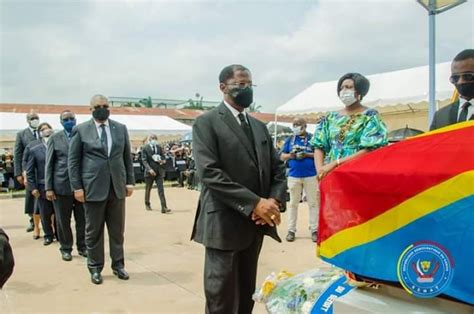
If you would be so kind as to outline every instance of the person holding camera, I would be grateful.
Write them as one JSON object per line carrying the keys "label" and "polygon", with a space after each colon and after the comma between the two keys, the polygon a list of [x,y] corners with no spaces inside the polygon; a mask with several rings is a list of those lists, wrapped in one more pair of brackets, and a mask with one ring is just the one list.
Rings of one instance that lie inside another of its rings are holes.
{"label": "person holding camera", "polygon": [[167,206],[164,190],[164,186],[163,182],[165,173],[165,167],[166,161],[163,149],[161,147],[158,143],[156,134],[150,134],[146,145],[142,147],[141,154],[142,162],[145,168],[145,172],[144,176],[146,185],[145,190],[145,202],[146,210],[151,211],[150,194],[154,182],[156,182],[158,193],[160,200],[162,213],[169,213],[171,210]]}
{"label": "person holding camera", "polygon": [[283,146],[280,157],[282,161],[286,161],[289,168],[288,179],[288,186],[290,194],[290,202],[288,212],[288,233],[286,239],[289,243],[295,240],[298,207],[302,197],[302,192],[304,189],[309,209],[309,227],[311,234],[311,238],[313,242],[317,242],[317,226],[319,207],[319,191],[316,174],[316,169],[314,163],[314,149],[310,143],[312,135],[306,132],[307,124],[305,118],[296,118],[293,122],[293,135],[286,140]]}

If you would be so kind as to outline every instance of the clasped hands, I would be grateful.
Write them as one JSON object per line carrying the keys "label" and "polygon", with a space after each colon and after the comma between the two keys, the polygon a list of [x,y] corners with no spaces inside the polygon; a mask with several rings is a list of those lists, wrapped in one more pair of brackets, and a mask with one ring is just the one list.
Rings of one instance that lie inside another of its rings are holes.
{"label": "clasped hands", "polygon": [[281,221],[280,212],[280,208],[279,210],[280,204],[275,199],[271,198],[267,199],[261,198],[257,204],[251,215],[252,220],[258,225],[265,225],[267,224],[271,226],[279,225]]}

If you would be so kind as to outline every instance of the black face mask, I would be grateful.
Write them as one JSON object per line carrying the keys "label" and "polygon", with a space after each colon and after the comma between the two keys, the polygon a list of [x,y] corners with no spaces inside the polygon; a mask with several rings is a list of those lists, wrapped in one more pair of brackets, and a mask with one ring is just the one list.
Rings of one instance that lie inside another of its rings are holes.
{"label": "black face mask", "polygon": [[250,87],[246,87],[244,88],[235,88],[230,90],[229,93],[230,97],[234,100],[235,104],[243,108],[247,108],[252,104],[253,100],[253,89]]}
{"label": "black face mask", "polygon": [[110,114],[110,112],[108,108],[104,107],[98,107],[93,110],[92,113],[93,116],[96,120],[103,121],[107,120]]}
{"label": "black face mask", "polygon": [[460,95],[469,100],[473,98],[474,98],[474,82],[469,82],[467,83],[461,84],[457,84],[455,85]]}

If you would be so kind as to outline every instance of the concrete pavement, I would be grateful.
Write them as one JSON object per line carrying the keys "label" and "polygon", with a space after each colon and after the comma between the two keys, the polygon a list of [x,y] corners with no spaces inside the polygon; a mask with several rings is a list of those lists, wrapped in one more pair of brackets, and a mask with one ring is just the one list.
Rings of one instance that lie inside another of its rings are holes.
{"label": "concrete pavement", "polygon": [[[169,214],[160,214],[157,193],[152,193],[152,206],[155,210],[151,212],[145,211],[143,202],[144,190],[137,190],[131,198],[127,199],[127,211],[125,241],[125,264],[131,278],[127,281],[122,281],[113,276],[108,255],[108,241],[106,237],[106,266],[103,271],[104,283],[97,286],[92,284],[86,266],[86,260],[73,251],[73,260],[69,262],[61,261],[59,246],[56,242],[46,248],[42,243],[42,239],[34,241],[31,233],[25,233],[27,219],[23,212],[23,199],[12,199],[0,200],[0,224],[6,231],[11,239],[15,257],[16,265],[13,275],[0,292],[0,313],[188,313],[204,313],[203,273],[204,247],[189,240],[199,193],[181,188],[165,188],[168,204],[173,211]],[[291,244],[285,241],[280,244],[266,236],[260,257],[257,283],[258,287],[266,276],[273,271],[286,270],[297,273],[322,264],[315,256],[315,244],[311,242],[308,224],[307,205],[302,204],[299,211],[297,240]],[[279,229],[280,236],[284,239],[286,235],[286,216],[283,214],[283,222]],[[257,303],[253,313],[266,313],[264,306]]]}

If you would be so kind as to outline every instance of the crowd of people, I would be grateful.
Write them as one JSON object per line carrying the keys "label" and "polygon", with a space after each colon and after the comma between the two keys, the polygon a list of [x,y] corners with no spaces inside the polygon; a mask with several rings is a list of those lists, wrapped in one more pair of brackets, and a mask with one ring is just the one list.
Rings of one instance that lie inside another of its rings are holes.
{"label": "crowd of people", "polygon": [[[378,112],[363,105],[363,100],[370,90],[370,80],[358,73],[347,73],[340,78],[335,91],[344,107],[340,110],[328,113],[319,120],[312,135],[308,133],[306,121],[300,118],[293,120],[293,134],[285,142],[280,152],[276,151],[266,125],[245,112],[253,101],[253,85],[251,71],[244,66],[235,64],[224,67],[219,76],[219,86],[224,101],[216,108],[198,117],[193,127],[193,146],[169,143],[159,146],[156,134],[149,135],[139,154],[144,169],[145,185],[145,210],[151,210],[150,195],[152,187],[156,184],[163,214],[169,213],[163,186],[168,163],[176,171],[180,186],[187,182],[188,187],[199,182],[201,192],[191,238],[205,247],[204,286],[206,301],[206,313],[251,313],[253,308],[252,294],[255,290],[257,267],[264,234],[281,243],[277,230],[287,205],[287,188],[290,193],[287,242],[295,241],[298,207],[304,190],[310,211],[309,228],[312,240],[316,242],[318,235],[318,183],[339,166],[387,144],[387,129]],[[125,212],[125,198],[132,195],[135,182],[129,138],[126,126],[109,118],[110,112],[107,98],[96,94],[91,100],[92,119],[76,126],[74,113],[67,110],[61,113],[60,119],[64,130],[54,133],[49,123],[40,123],[37,113],[27,115],[28,127],[17,135],[14,159],[14,175],[19,182],[26,185],[25,212],[31,217],[27,231],[33,231],[37,240],[40,220],[44,231],[44,244],[49,245],[55,236],[59,241],[62,260],[72,260],[72,235],[70,221],[73,211],[76,221],[76,244],[79,255],[86,257],[92,283],[101,284],[103,280],[101,274],[104,264],[104,225],[108,228],[113,272],[119,279],[127,280],[123,247]],[[468,49],[458,54],[453,60],[450,80],[459,92],[459,100],[436,112],[431,129],[473,119],[474,77],[474,50]]]}

